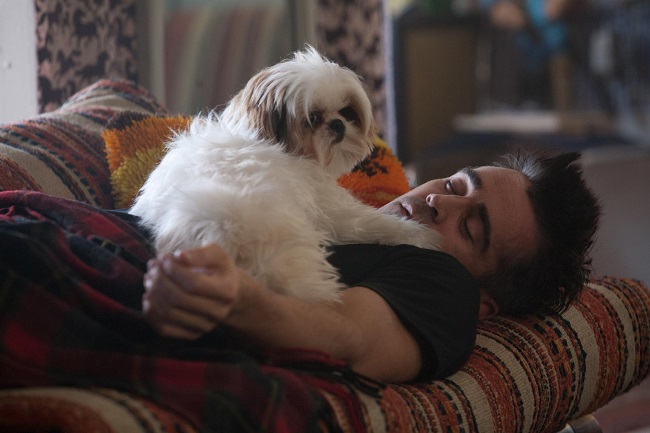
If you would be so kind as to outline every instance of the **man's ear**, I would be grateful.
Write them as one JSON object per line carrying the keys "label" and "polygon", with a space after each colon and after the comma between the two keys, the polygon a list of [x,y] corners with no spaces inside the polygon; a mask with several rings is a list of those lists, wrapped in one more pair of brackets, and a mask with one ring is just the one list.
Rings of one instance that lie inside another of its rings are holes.
{"label": "man's ear", "polygon": [[495,300],[484,290],[480,290],[479,320],[487,319],[488,318],[497,315],[499,311],[499,307]]}

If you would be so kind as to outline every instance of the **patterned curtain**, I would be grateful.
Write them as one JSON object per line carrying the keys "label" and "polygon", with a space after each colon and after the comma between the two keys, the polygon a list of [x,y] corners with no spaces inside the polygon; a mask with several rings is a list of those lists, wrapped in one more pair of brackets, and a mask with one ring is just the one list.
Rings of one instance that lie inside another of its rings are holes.
{"label": "patterned curtain", "polygon": [[379,133],[384,136],[387,121],[384,25],[384,9],[382,0],[316,0],[315,10],[316,44],[321,52],[334,61],[350,68],[365,79],[372,103]]}
{"label": "patterned curtain", "polygon": [[102,78],[124,78],[137,81],[137,62],[135,0],[35,0],[37,43],[39,111],[44,112],[51,111],[60,106],[63,101],[82,88]]}

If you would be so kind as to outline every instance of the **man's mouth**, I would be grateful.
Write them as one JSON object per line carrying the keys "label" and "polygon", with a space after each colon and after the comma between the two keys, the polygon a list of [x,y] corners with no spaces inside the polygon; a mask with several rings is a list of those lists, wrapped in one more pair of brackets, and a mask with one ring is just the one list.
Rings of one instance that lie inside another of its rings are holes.
{"label": "man's mouth", "polygon": [[400,212],[403,218],[408,220],[412,219],[413,215],[412,216],[413,210],[413,209],[411,205],[407,203],[401,202],[400,205]]}

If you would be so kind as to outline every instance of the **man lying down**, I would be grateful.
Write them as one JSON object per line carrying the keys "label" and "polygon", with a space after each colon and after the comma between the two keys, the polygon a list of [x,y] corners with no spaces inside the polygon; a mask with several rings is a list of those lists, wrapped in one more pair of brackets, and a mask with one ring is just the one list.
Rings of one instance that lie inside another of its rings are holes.
{"label": "man lying down", "polygon": [[[337,303],[312,303],[269,291],[236,266],[217,244],[156,257],[136,218],[37,193],[0,192],[0,328],[1,336],[0,387],[72,384],[111,387],[137,392],[204,418],[201,404],[211,392],[241,395],[253,392],[246,383],[294,384],[292,373],[256,362],[267,354],[293,348],[304,369],[320,353],[318,370],[342,371],[383,382],[403,382],[447,377],[465,364],[474,346],[478,321],[496,314],[561,313],[579,293],[590,271],[588,253],[601,216],[598,202],[583,180],[577,153],[520,153],[508,155],[494,165],[462,169],[450,177],[429,181],[384,206],[381,211],[413,219],[438,231],[442,237],[442,251],[422,250],[412,246],[346,245],[333,247],[330,260],[338,269],[347,288]],[[287,402],[306,405],[315,400],[307,383],[284,393]]]}

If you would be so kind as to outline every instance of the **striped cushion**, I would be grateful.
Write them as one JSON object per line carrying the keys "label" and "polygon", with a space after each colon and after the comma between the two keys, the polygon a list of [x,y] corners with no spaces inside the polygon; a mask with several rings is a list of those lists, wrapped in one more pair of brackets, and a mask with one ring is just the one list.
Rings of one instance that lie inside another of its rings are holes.
{"label": "striped cushion", "polygon": [[33,388],[0,391],[0,432],[53,432],[57,431],[71,433],[103,432],[108,433],[153,433],[176,432],[193,433],[197,431],[185,420],[181,417],[154,405],[145,400],[112,390],[104,389],[89,390],[63,387]]}
{"label": "striped cushion", "polygon": [[[478,432],[554,432],[560,430],[566,422],[594,411],[622,392],[637,384],[650,373],[650,290],[640,282],[628,279],[603,277],[594,280],[584,291],[579,300],[561,316],[530,316],[518,319],[501,316],[481,323],[475,349],[468,363],[457,373],[444,380],[406,385],[392,385],[386,388],[381,399],[363,398],[362,403],[370,432],[445,431]],[[342,424],[349,423],[349,415],[338,411]]]}
{"label": "striped cushion", "polygon": [[83,201],[103,208],[112,208],[113,204],[103,139],[101,134],[106,124],[116,113],[128,110],[135,112],[164,114],[165,110],[143,89],[128,81],[102,80],[77,93],[58,110],[22,122],[0,126],[0,190],[26,189],[45,192],[53,195]]}

